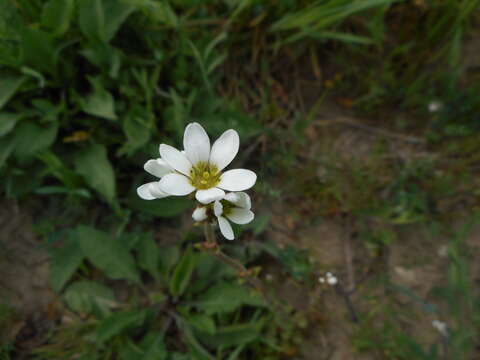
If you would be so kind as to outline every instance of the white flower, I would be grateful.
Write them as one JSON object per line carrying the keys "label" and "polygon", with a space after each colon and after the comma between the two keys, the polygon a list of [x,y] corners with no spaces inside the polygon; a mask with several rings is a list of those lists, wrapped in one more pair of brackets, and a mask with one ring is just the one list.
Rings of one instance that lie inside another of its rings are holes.
{"label": "white flower", "polygon": [[234,235],[233,230],[228,220],[234,223],[242,225],[251,222],[254,218],[254,214],[251,210],[251,201],[249,195],[243,192],[227,193],[222,201],[216,200],[213,205],[214,213],[217,218],[222,235],[229,240],[234,240]]}
{"label": "white flower", "polygon": [[233,193],[227,193],[222,200],[216,200],[213,204],[209,204],[205,206],[197,207],[191,216],[194,220],[199,222],[207,219],[209,214],[214,214],[217,218],[220,230],[223,236],[229,240],[233,240],[234,238],[233,230],[228,220],[232,221],[234,223],[243,225],[251,222],[254,218],[254,214],[251,210],[251,200],[248,194],[244,192],[237,192]]}
{"label": "white flower", "polygon": [[437,101],[431,101],[433,102],[429,103],[428,108],[429,112],[433,113],[439,111],[443,106],[443,104],[441,102]]}
{"label": "white flower", "polygon": [[196,192],[195,196],[198,201],[205,204],[222,199],[225,195],[225,191],[241,191],[249,189],[255,184],[257,176],[253,171],[242,169],[229,170],[222,173],[223,169],[235,158],[239,148],[239,137],[237,132],[232,129],[225,131],[215,142],[211,148],[209,138],[202,126],[197,123],[191,123],[186,127],[184,135],[185,154],[170,145],[160,144],[160,151],[161,159],[175,171],[162,175],[158,185],[162,192],[169,195],[180,196]]}
{"label": "white flower", "polygon": [[165,197],[171,195],[178,196],[187,195],[195,191],[196,199],[200,202],[205,204],[222,199],[225,195],[225,191],[241,191],[249,189],[255,184],[257,176],[253,171],[242,169],[230,170],[222,173],[223,169],[235,158],[239,148],[239,137],[237,132],[232,129],[225,131],[215,142],[211,148],[209,137],[201,125],[197,123],[191,123],[186,127],[183,140],[185,151],[180,151],[169,145],[161,144],[159,149],[161,158],[150,160],[144,166],[146,171],[160,178],[159,182],[151,182],[140,186],[136,191],[141,198],[148,200]]}

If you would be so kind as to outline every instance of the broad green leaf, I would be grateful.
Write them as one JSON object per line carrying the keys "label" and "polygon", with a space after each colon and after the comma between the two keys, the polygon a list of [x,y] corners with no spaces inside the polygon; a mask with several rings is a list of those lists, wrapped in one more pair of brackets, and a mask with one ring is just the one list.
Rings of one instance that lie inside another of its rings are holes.
{"label": "broad green leaf", "polygon": [[135,9],[135,7],[125,1],[119,0],[81,0],[79,3],[79,22],[81,30],[87,38],[94,41],[109,42],[115,35],[122,24]]}
{"label": "broad green leaf", "polygon": [[110,41],[115,35],[118,30],[122,24],[127,18],[135,9],[135,7],[124,0],[103,0],[106,21],[105,22],[105,35],[106,41]]}
{"label": "broad green leaf", "polygon": [[144,350],[144,354],[141,360],[166,360],[168,355],[165,344],[163,340],[163,334],[154,331],[154,332],[147,334],[142,342],[141,346]]}
{"label": "broad green leaf", "polygon": [[105,24],[105,16],[103,7],[102,0],[81,0],[77,2],[78,6],[79,25],[81,30],[86,37],[90,40],[95,41],[106,41]]}
{"label": "broad green leaf", "polygon": [[11,137],[3,137],[5,138],[0,138],[0,169],[1,169],[13,151],[14,149],[15,142],[15,138]]}
{"label": "broad green leaf", "polygon": [[225,283],[219,283],[208,290],[203,294],[197,298],[197,302],[195,304],[198,309],[209,315],[217,313],[226,313],[234,311],[243,305],[264,306],[264,302],[261,296],[248,287],[237,284]]}
{"label": "broad green leaf", "polygon": [[94,312],[95,310],[99,310],[103,315],[109,312],[111,307],[116,304],[113,292],[108,287],[91,281],[82,280],[74,283],[66,289],[64,297],[67,304],[71,309],[80,313],[87,314]]}
{"label": "broad green leaf", "polygon": [[82,175],[87,183],[88,184],[102,195],[112,204],[115,200],[116,192],[115,177],[113,168],[107,156],[106,148],[102,145],[96,144],[92,144],[78,152],[75,156],[74,161],[77,172]]}
{"label": "broad green leaf", "polygon": [[104,342],[110,340],[111,338],[120,334],[127,329],[134,327],[140,326],[144,322],[145,318],[145,311],[136,310],[132,310],[113,314],[104,319],[98,326],[97,331],[97,341]]}
{"label": "broad green leaf", "polygon": [[28,78],[25,76],[11,73],[1,72],[0,75],[0,109],[4,108],[3,107],[17,91],[25,81]]}
{"label": "broad green leaf", "polygon": [[20,43],[20,58],[23,65],[40,71],[46,73],[54,74],[56,70],[56,66],[58,58],[58,51],[54,48],[53,38],[50,34],[40,30],[31,28],[24,28],[21,35],[22,35]]}
{"label": "broad green leaf", "polygon": [[130,208],[151,215],[161,217],[173,217],[178,215],[182,213],[187,209],[192,207],[192,201],[186,197],[168,197],[163,199],[148,201],[142,199],[138,197],[139,196],[135,193],[128,198],[127,202]]}
{"label": "broad green leaf", "polygon": [[5,112],[0,112],[0,137],[3,136],[11,131],[15,126],[17,122],[22,116],[22,114]]}
{"label": "broad green leaf", "polygon": [[62,247],[52,249],[50,262],[49,277],[50,283],[54,291],[60,292],[66,283],[69,281],[83,261],[84,255],[78,243],[74,237],[70,236],[66,238]]}
{"label": "broad green leaf", "polygon": [[90,79],[91,83],[93,86],[93,91],[84,99],[82,99],[81,104],[83,111],[94,116],[104,118],[110,120],[116,120],[117,118],[114,107],[114,99],[112,95],[102,86],[100,79]]}
{"label": "broad green leaf", "polygon": [[198,313],[200,314],[197,314],[186,317],[186,319],[190,325],[191,325],[198,330],[202,332],[206,332],[210,334],[214,334],[216,330],[215,322],[214,321],[211,317],[204,314]]}
{"label": "broad green leaf", "polygon": [[174,271],[170,280],[170,291],[173,296],[181,296],[185,290],[191,278],[194,269],[195,263],[195,258],[191,247],[188,247],[176,267]]}
{"label": "broad green leaf", "polygon": [[150,275],[157,279],[159,278],[159,267],[160,257],[159,253],[160,249],[155,242],[151,233],[149,233],[142,236],[139,243],[136,247],[138,252],[138,262],[140,267],[150,273]]}
{"label": "broad green leaf", "polygon": [[74,9],[74,0],[50,0],[45,4],[42,15],[42,25],[47,28],[53,31],[53,34],[57,36],[64,34],[68,30],[73,15]]}
{"label": "broad green leaf", "polygon": [[56,138],[58,129],[58,124],[52,123],[47,126],[42,126],[32,122],[23,122],[14,130],[15,140],[15,153],[16,157],[21,158],[31,157],[48,148],[53,144]]}
{"label": "broad green leaf", "polygon": [[114,279],[127,279],[140,284],[140,278],[135,266],[132,255],[114,238],[103,232],[87,226],[79,226],[76,230],[76,237],[85,256],[91,261],[93,265],[104,271],[106,275]]}

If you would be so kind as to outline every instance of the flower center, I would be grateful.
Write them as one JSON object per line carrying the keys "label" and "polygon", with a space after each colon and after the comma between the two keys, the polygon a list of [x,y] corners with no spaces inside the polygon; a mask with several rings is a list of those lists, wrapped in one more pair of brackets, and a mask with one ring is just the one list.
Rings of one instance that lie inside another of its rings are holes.
{"label": "flower center", "polygon": [[198,189],[203,190],[211,188],[215,186],[220,182],[220,178],[221,174],[216,166],[207,162],[200,161],[191,168],[190,173],[190,181],[191,185]]}

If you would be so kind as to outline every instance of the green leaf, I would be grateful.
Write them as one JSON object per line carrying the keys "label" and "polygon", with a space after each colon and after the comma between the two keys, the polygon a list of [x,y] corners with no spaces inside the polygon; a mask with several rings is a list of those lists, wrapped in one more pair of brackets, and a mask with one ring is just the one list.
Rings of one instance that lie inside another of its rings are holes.
{"label": "green leaf", "polygon": [[161,217],[173,217],[178,215],[182,213],[187,209],[193,207],[192,201],[186,197],[168,197],[163,199],[148,201],[142,199],[138,197],[139,196],[135,193],[126,201],[131,209],[139,211],[146,214]]}
{"label": "green leaf", "polygon": [[144,350],[144,354],[141,360],[166,360],[168,355],[165,344],[163,340],[163,334],[154,331],[154,332],[147,334],[142,341],[141,346]]}
{"label": "green leaf", "polygon": [[93,144],[88,147],[83,149],[76,154],[74,159],[75,167],[78,173],[83,176],[87,184],[104,196],[110,203],[114,203],[116,194],[115,177],[113,168],[107,156],[106,150],[104,146],[99,144]]}
{"label": "green leaf", "polygon": [[90,81],[93,86],[93,90],[86,98],[81,100],[82,110],[91,115],[103,118],[110,120],[116,120],[117,118],[114,108],[114,100],[112,95],[106,90],[104,88],[99,78],[91,78]]}
{"label": "green leaf", "polygon": [[31,157],[48,148],[53,144],[56,138],[58,129],[58,124],[52,123],[47,126],[41,126],[32,122],[22,122],[16,129],[14,133],[15,135],[15,153],[16,157],[21,158]]}
{"label": "green leaf", "polygon": [[31,28],[24,28],[21,35],[20,48],[20,58],[23,65],[40,71],[41,72],[53,74],[55,73],[58,56],[58,51],[54,48],[53,38],[50,34],[40,30]]}
{"label": "green leaf", "polygon": [[215,323],[211,317],[204,314],[196,314],[194,315],[188,316],[186,319],[190,325],[191,325],[198,330],[202,332],[206,332],[210,334],[214,334],[216,332],[216,328]]}
{"label": "green leaf", "polygon": [[121,149],[121,153],[130,153],[145,145],[149,141],[152,131],[152,125],[154,120],[153,116],[146,108],[136,105],[129,111],[123,122],[123,130],[128,141]]}
{"label": "green leaf", "polygon": [[215,335],[202,334],[201,339],[210,346],[216,347],[220,346],[224,347],[228,347],[247,344],[251,342],[259,339],[261,330],[263,326],[263,321],[253,323],[237,324],[218,328]]}
{"label": "green leaf", "polygon": [[44,7],[42,15],[42,25],[52,31],[54,35],[59,36],[65,33],[68,29],[73,15],[74,9],[74,0],[50,0]]}
{"label": "green leaf", "polygon": [[79,22],[81,30],[87,38],[94,41],[109,42],[115,35],[122,24],[135,9],[136,8],[124,1],[118,0],[81,0],[79,3]]}
{"label": "green leaf", "polygon": [[23,75],[14,74],[6,72],[0,72],[0,108],[1,110],[4,106],[17,91],[25,81],[26,81],[27,77]]}
{"label": "green leaf", "polygon": [[64,298],[68,306],[73,310],[83,314],[89,314],[99,309],[103,315],[109,312],[111,307],[116,304],[113,292],[105,286],[91,281],[84,281],[86,280],[76,282],[68,287],[65,292]]}
{"label": "green leaf", "polygon": [[186,251],[177,265],[173,273],[172,277],[170,281],[170,291],[173,296],[181,296],[185,290],[191,278],[194,268],[195,263],[194,260],[194,255],[191,247],[188,247]]}
{"label": "green leaf", "polygon": [[265,306],[262,297],[245,286],[228,283],[219,283],[208,290],[198,298],[195,304],[198,309],[204,312],[208,315],[219,313],[226,313],[234,311],[243,305],[260,306]]}
{"label": "green leaf", "polygon": [[119,0],[103,0],[106,18],[105,27],[105,33],[106,41],[110,41],[115,35],[122,24],[135,9],[135,7],[125,1]]}
{"label": "green leaf", "polygon": [[160,266],[160,270],[163,275],[167,276],[171,270],[178,261],[180,257],[180,250],[178,246],[164,246],[159,249]]}
{"label": "green leaf", "polygon": [[140,267],[145,270],[149,272],[154,278],[158,279],[160,274],[159,273],[159,264],[160,258],[159,253],[160,249],[155,242],[151,233],[143,235],[140,240],[139,244],[137,245],[138,255],[138,262]]}
{"label": "green leaf", "polygon": [[120,334],[127,329],[139,326],[145,321],[145,317],[146,311],[132,310],[113,314],[106,318],[98,325],[97,332],[97,340],[101,342],[107,341],[116,336]]}
{"label": "green leaf", "polygon": [[52,249],[51,254],[49,274],[49,280],[54,291],[60,292],[66,283],[69,281],[83,261],[84,255],[78,243],[72,236],[66,238],[62,247]]}
{"label": "green leaf", "polygon": [[78,6],[79,25],[82,32],[89,40],[102,42],[106,41],[105,26],[105,16],[101,0],[81,0],[77,2]]}
{"label": "green leaf", "polygon": [[1,169],[13,151],[14,149],[15,142],[15,138],[11,137],[6,137],[4,138],[0,138],[0,169]]}
{"label": "green leaf", "polygon": [[87,226],[79,226],[76,230],[76,237],[84,254],[95,266],[104,271],[106,275],[114,279],[127,279],[140,284],[140,278],[135,266],[133,258],[129,252],[117,240],[103,232]]}
{"label": "green leaf", "polygon": [[21,114],[15,113],[4,112],[0,112],[0,137],[3,136],[11,131],[15,126],[17,122],[22,116]]}

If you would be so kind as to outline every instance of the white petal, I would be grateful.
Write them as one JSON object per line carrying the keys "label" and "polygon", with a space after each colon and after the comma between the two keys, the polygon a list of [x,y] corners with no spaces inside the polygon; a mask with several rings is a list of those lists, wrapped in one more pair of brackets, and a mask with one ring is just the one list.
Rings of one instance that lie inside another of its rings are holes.
{"label": "white petal", "polygon": [[250,222],[254,219],[254,214],[252,211],[240,208],[232,208],[226,217],[233,222],[237,224],[242,224],[240,225],[246,224]]}
{"label": "white petal", "polygon": [[161,190],[168,194],[178,196],[187,195],[194,191],[195,189],[190,183],[188,178],[183,175],[179,174],[168,174],[160,179],[159,184]]}
{"label": "white petal", "polygon": [[214,206],[214,213],[217,217],[221,215],[222,215],[223,211],[223,206],[219,201],[215,201]]}
{"label": "white petal", "polygon": [[239,148],[239,135],[235,130],[231,129],[226,131],[216,140],[211,149],[210,158],[209,162],[216,165],[219,171],[220,170],[224,169],[235,157],[238,152]]}
{"label": "white petal", "polygon": [[243,192],[232,192],[225,195],[224,199],[232,203],[238,207],[243,208],[249,210],[251,209],[251,201],[250,197],[247,193]]}
{"label": "white petal", "polygon": [[190,123],[186,128],[184,134],[184,146],[186,153],[187,157],[193,165],[201,161],[208,162],[210,154],[210,141],[208,136],[204,129],[200,124],[196,123]]}
{"label": "white petal", "polygon": [[197,190],[196,194],[196,198],[200,203],[207,204],[217,200],[221,200],[225,196],[225,192],[222,190],[216,187],[204,190]]}
{"label": "white petal", "polygon": [[145,163],[144,168],[146,171],[155,176],[160,178],[165,175],[174,171],[163,159],[160,158],[156,159],[149,160]]}
{"label": "white petal", "polygon": [[162,159],[166,161],[166,163],[174,169],[188,176],[189,176],[192,165],[185,155],[175,148],[169,145],[165,144],[161,144],[159,148]]}
{"label": "white petal", "polygon": [[207,219],[207,212],[205,207],[199,207],[195,209],[192,215],[192,217],[195,221],[200,222],[206,219]]}
{"label": "white petal", "polygon": [[159,186],[159,182],[152,182],[142,185],[137,188],[137,193],[142,199],[146,200],[150,200],[162,198],[169,196],[169,195],[162,191]]}
{"label": "white petal", "polygon": [[218,221],[221,233],[227,240],[234,240],[234,235],[233,230],[228,220],[223,217],[219,216],[221,217],[218,217]]}
{"label": "white petal", "polygon": [[224,172],[221,177],[220,182],[217,186],[225,190],[232,191],[241,191],[246,190],[252,187],[255,183],[257,178],[256,174],[252,171],[244,169],[235,169]]}
{"label": "white petal", "polygon": [[150,193],[149,188],[149,183],[145,184],[144,184],[137,188],[137,193],[139,197],[145,200],[153,200],[156,198]]}

